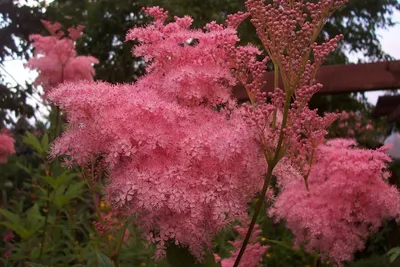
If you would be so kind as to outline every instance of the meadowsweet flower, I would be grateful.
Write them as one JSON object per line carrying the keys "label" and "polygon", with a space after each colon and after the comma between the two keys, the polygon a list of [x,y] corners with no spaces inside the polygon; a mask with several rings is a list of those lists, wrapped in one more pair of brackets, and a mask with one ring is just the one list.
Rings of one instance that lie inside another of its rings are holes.
{"label": "meadowsweet flower", "polygon": [[[206,26],[206,31],[190,30],[191,17],[175,18],[175,22],[164,25],[166,14],[161,8],[146,9],[156,20],[146,28],[135,28],[128,33],[127,39],[138,39],[141,44],[134,49],[135,55],[144,56],[150,64],[147,69],[147,75],[139,79],[135,84],[115,85],[85,81],[64,84],[48,93],[48,99],[67,113],[68,128],[53,145],[52,156],[64,154],[72,163],[84,165],[100,155],[107,168],[109,177],[105,187],[106,197],[115,211],[128,215],[137,214],[137,225],[143,230],[148,240],[157,244],[157,257],[163,257],[168,239],[188,248],[199,260],[210,247],[212,238],[231,221],[247,219],[247,203],[259,189],[262,183],[262,175],[266,167],[256,139],[246,126],[231,94],[231,88],[235,81],[230,72],[229,54],[225,47],[238,41],[235,29],[212,23]],[[230,17],[233,26],[241,18]],[[225,107],[217,112],[217,106]]]}
{"label": "meadowsweet flower", "polygon": [[269,213],[277,219],[284,219],[287,223],[287,227],[295,234],[295,245],[305,244],[305,248],[312,253],[316,249],[339,264],[351,260],[355,252],[363,249],[367,237],[372,233],[377,231],[381,225],[382,221],[393,218],[400,219],[400,194],[396,188],[387,184],[385,180],[389,175],[384,170],[390,159],[385,153],[384,149],[376,150],[367,150],[354,148],[355,141],[343,139],[330,140],[326,145],[320,145],[317,150],[315,163],[312,167],[308,180],[309,190],[305,188],[300,174],[292,168],[292,175],[288,169],[284,170],[285,178],[278,178],[282,192],[278,196]]}
{"label": "meadowsweet flower", "polygon": [[77,54],[74,41],[82,35],[83,26],[68,29],[69,36],[67,37],[65,32],[61,30],[61,25],[58,23],[51,23],[47,21],[42,21],[48,31],[50,32],[51,36],[43,36],[36,34],[30,35],[30,39],[33,43],[34,49],[34,57],[29,60],[25,66],[32,70],[37,70],[39,74],[35,81],[36,84],[42,86],[46,94],[47,91],[61,83],[68,81],[89,80],[93,80],[94,70],[93,65],[98,63],[97,59],[91,56],[77,56]]}
{"label": "meadowsweet flower", "polygon": [[[252,233],[249,244],[246,249],[242,259],[238,267],[256,267],[261,265],[262,258],[269,246],[259,244],[257,241],[257,236],[262,232],[257,224],[255,229]],[[235,229],[239,234],[239,238],[237,240],[229,242],[234,246],[234,251],[231,256],[232,257],[221,259],[218,255],[214,255],[217,262],[221,262],[221,267],[232,267],[239,252],[242,242],[245,237],[247,231],[247,227],[236,226]]]}
{"label": "meadowsweet flower", "polygon": [[8,158],[8,156],[15,153],[14,145],[15,141],[10,135],[4,132],[0,132],[0,163],[4,164],[5,163],[7,162]]}

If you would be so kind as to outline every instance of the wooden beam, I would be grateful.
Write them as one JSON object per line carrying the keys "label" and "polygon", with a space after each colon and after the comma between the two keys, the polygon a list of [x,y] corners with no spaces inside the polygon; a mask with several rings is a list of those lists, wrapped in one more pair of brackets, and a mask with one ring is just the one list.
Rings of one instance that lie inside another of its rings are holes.
{"label": "wooden beam", "polygon": [[[316,80],[324,86],[319,93],[328,94],[360,92],[379,90],[391,90],[400,88],[400,60],[395,61],[391,61],[372,63],[355,64],[322,66],[317,73]],[[265,76],[266,84],[261,91],[270,92],[274,91],[273,84],[273,72],[268,72]],[[242,85],[237,85],[233,91],[234,95],[240,100],[247,100],[248,98],[244,88]]]}

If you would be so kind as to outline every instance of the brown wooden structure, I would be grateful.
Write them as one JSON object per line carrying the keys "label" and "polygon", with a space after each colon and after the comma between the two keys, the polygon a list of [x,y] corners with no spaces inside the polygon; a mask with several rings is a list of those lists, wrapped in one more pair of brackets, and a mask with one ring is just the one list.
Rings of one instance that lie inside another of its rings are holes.
{"label": "brown wooden structure", "polygon": [[[323,84],[323,87],[320,93],[327,94],[358,92],[381,90],[387,90],[400,89],[400,60],[396,61],[392,61],[372,63],[342,65],[322,66],[319,70],[316,77],[317,81]],[[273,72],[268,72],[265,76],[266,84],[262,90],[266,92],[271,92],[274,90],[273,85]],[[239,85],[234,88],[234,95],[240,100],[248,100],[247,95],[243,86]]]}

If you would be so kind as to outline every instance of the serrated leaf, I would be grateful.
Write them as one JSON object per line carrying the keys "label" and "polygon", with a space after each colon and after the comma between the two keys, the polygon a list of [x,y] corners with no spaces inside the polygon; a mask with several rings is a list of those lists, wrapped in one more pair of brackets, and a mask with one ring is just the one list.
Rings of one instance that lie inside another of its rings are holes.
{"label": "serrated leaf", "polygon": [[32,233],[23,227],[19,225],[17,225],[7,222],[0,222],[0,226],[1,225],[5,226],[9,228],[19,235],[21,238],[26,239],[27,239],[32,236]]}
{"label": "serrated leaf", "polygon": [[41,178],[47,183],[54,189],[57,189],[58,185],[58,183],[57,179],[52,177],[53,176],[42,176]]}
{"label": "serrated leaf", "polygon": [[62,174],[56,177],[48,176],[42,176],[41,178],[51,186],[54,190],[59,188],[62,184],[65,188],[66,185],[70,184],[71,180],[76,177],[76,175],[75,173],[63,172]]}
{"label": "serrated leaf", "polygon": [[14,224],[19,225],[21,220],[20,219],[19,215],[16,214],[7,210],[1,209],[0,208],[0,213],[9,221]]}
{"label": "serrated leaf", "polygon": [[31,133],[27,131],[26,134],[23,139],[23,142],[28,145],[35,149],[37,152],[42,153],[43,153],[42,145],[41,144],[36,136],[35,136]]}
{"label": "serrated leaf", "polygon": [[47,133],[46,132],[42,138],[41,143],[42,148],[44,152],[48,150],[49,146],[49,138]]}
{"label": "serrated leaf", "polygon": [[115,267],[114,263],[113,263],[109,257],[100,252],[97,252],[98,267]]}
{"label": "serrated leaf", "polygon": [[85,181],[79,181],[81,182],[77,182],[69,186],[67,192],[64,194],[72,198],[77,197],[81,194],[83,186],[87,185]]}
{"label": "serrated leaf", "polygon": [[26,225],[29,229],[31,232],[35,232],[43,226],[44,222],[44,216],[42,216],[40,212],[39,207],[37,204],[34,204],[33,206],[26,211],[27,218],[26,221],[27,224]]}
{"label": "serrated leaf", "polygon": [[19,162],[17,160],[16,165],[21,169],[22,169],[29,174],[33,173],[32,172],[32,170],[27,167],[23,165]]}
{"label": "serrated leaf", "polygon": [[387,255],[390,255],[390,259],[389,259],[392,264],[397,258],[400,254],[400,247],[396,247],[394,248],[393,248],[387,252]]}

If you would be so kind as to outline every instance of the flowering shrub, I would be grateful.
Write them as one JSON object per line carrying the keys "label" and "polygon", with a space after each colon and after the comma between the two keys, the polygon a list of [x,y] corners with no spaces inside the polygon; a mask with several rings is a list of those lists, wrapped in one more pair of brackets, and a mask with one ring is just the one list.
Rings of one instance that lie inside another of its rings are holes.
{"label": "flowering shrub", "polygon": [[[165,256],[166,242],[172,238],[176,244],[188,246],[191,252],[201,259],[211,243],[211,239],[232,220],[247,218],[247,203],[261,186],[264,163],[255,138],[250,133],[231,100],[230,92],[233,82],[227,61],[228,55],[225,46],[229,44],[234,45],[238,39],[233,28],[212,24],[207,25],[208,32],[188,30],[192,19],[185,17],[163,26],[166,14],[158,8],[152,8],[147,11],[155,17],[156,21],[145,29],[136,28],[128,33],[127,39],[138,38],[142,45],[136,48],[137,53],[147,55],[144,59],[153,61],[148,70],[149,74],[132,85],[115,85],[85,82],[62,85],[49,93],[48,98],[62,109],[67,111],[67,119],[70,127],[53,146],[52,155],[65,154],[71,162],[83,165],[89,163],[92,158],[99,154],[108,165],[109,175],[108,183],[105,187],[106,196],[115,209],[123,210],[125,214],[138,214],[139,226],[147,232],[149,240],[158,243],[157,257]],[[224,103],[227,107],[218,113],[211,108]],[[187,45],[189,38],[199,40],[197,45]]]}
{"label": "flowering shrub", "polygon": [[[334,260],[338,265],[350,260],[355,252],[362,249],[369,234],[378,230],[383,220],[400,217],[400,194],[396,189],[387,185],[385,168],[389,159],[382,149],[374,151],[357,149],[355,141],[339,139],[326,141],[327,127],[338,118],[338,114],[327,114],[322,117],[308,107],[309,99],[323,86],[315,80],[316,72],[328,54],[336,48],[341,35],[328,39],[317,45],[316,39],[329,15],[348,1],[344,0],[323,0],[316,2],[276,0],[267,5],[261,0],[246,0],[247,12],[229,15],[225,26],[211,22],[202,29],[191,29],[192,20],[188,15],[165,24],[168,13],[157,7],[144,9],[155,21],[143,28],[135,27],[128,32],[126,39],[140,42],[133,50],[134,56],[141,56],[147,64],[147,74],[133,84],[113,84],[92,81],[94,57],[76,57],[73,41],[80,36],[82,28],[69,29],[69,38],[64,38],[59,24],[44,22],[52,37],[33,36],[36,57],[27,63],[28,67],[39,70],[38,83],[44,86],[47,100],[65,112],[68,126],[52,145],[51,157],[64,156],[66,165],[80,167],[84,178],[91,190],[97,183],[104,182],[104,197],[113,209],[106,214],[99,213],[93,225],[98,233],[107,235],[123,224],[111,215],[118,214],[118,219],[125,220],[132,215],[147,241],[156,245],[156,258],[172,257],[171,248],[187,247],[197,262],[218,266],[211,254],[212,242],[219,232],[237,222],[248,225],[248,204],[258,192],[258,199],[248,228],[238,227],[239,238],[231,243],[235,249],[227,259],[216,258],[222,266],[258,266],[267,247],[255,242],[260,230],[254,231],[259,214],[267,207],[269,216],[285,222],[294,235],[295,245],[304,245],[307,251]],[[249,16],[268,55],[261,60],[262,51],[253,45],[238,46],[237,26]],[[275,91],[268,95],[262,91],[268,59],[273,63]],[[237,82],[242,83],[249,97],[250,103],[238,105],[230,90]],[[118,252],[126,236],[123,226],[120,242],[110,254],[111,259],[118,265]],[[98,166],[107,173],[105,181],[98,177]],[[50,166],[45,175],[53,174]],[[53,187],[53,181],[45,178]],[[47,238],[44,230],[43,241]]]}

